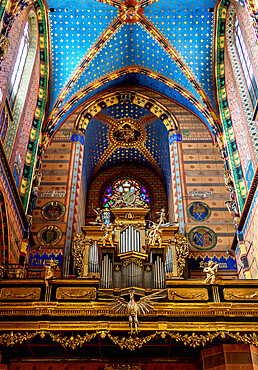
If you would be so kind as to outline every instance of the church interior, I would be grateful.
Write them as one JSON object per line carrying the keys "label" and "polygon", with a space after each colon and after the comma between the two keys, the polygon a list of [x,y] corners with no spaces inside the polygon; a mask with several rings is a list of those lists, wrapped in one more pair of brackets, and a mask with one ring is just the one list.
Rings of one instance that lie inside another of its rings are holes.
{"label": "church interior", "polygon": [[0,369],[17,370],[245,370],[258,369],[258,201],[257,197],[258,124],[258,1],[253,0],[1,0],[0,5]]}

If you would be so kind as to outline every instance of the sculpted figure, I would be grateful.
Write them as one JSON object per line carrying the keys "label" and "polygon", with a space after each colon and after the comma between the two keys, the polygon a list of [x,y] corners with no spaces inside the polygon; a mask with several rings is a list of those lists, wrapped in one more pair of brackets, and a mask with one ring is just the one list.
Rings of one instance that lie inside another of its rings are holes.
{"label": "sculpted figure", "polygon": [[219,265],[211,260],[210,260],[207,267],[205,267],[203,271],[207,274],[206,277],[206,278],[203,282],[203,284],[210,283],[210,284],[214,284],[216,280],[216,274],[218,266]]}
{"label": "sculpted figure", "polygon": [[105,233],[102,239],[103,245],[104,246],[106,246],[106,243],[109,242],[113,248],[114,246],[113,242],[114,232],[114,226],[111,222],[109,225],[104,223],[102,225],[102,229],[106,230],[105,231]]}
{"label": "sculpted figure", "polygon": [[51,258],[48,262],[48,264],[47,265],[45,260],[43,264],[43,265],[45,269],[45,275],[44,279],[46,286],[49,286],[49,281],[55,279],[55,270],[59,270],[58,265],[58,263]]}
{"label": "sculpted figure", "polygon": [[97,214],[96,215],[95,223],[100,224],[102,224],[102,210],[99,208],[96,209],[96,210],[93,208],[92,207],[93,211]]}

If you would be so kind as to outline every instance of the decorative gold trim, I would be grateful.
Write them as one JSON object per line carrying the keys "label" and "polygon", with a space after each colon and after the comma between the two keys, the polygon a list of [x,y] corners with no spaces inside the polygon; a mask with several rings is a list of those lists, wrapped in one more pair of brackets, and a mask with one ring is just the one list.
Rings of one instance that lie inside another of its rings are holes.
{"label": "decorative gold trim", "polygon": [[258,290],[256,289],[246,289],[242,288],[236,289],[238,288],[232,289],[228,288],[224,288],[223,291],[223,293],[225,300],[258,300]]}
{"label": "decorative gold trim", "polygon": [[52,340],[52,341],[60,344],[65,348],[70,348],[75,349],[90,341],[98,335],[103,339],[108,336],[111,341],[122,349],[133,351],[136,349],[140,348],[145,344],[158,337],[164,339],[168,336],[177,342],[181,342],[185,345],[192,347],[204,346],[208,343],[212,343],[214,339],[218,338],[223,341],[224,340],[232,339],[245,344],[258,346],[258,337],[255,332],[248,334],[223,331],[219,332],[209,332],[205,334],[187,333],[177,333],[169,331],[157,331],[144,337],[140,337],[129,335],[129,337],[124,337],[114,336],[108,331],[96,331],[91,333],[87,333],[83,336],[79,335],[75,336],[72,335],[63,337],[59,334],[43,330],[34,332],[16,333],[12,332],[0,335],[0,345],[13,346],[16,344],[20,344],[24,341],[27,341],[39,335],[43,339],[47,334]]}
{"label": "decorative gold trim", "polygon": [[137,258],[126,258],[128,259],[124,259],[123,262],[123,266],[127,266],[133,263],[139,266],[139,267],[143,267],[143,261],[141,259]]}
{"label": "decorative gold trim", "polygon": [[209,298],[207,289],[203,288],[190,289],[188,288],[177,288],[173,289],[169,288],[168,291],[168,299],[171,300],[208,300]]}
{"label": "decorative gold trim", "polygon": [[[93,302],[66,302],[65,305],[61,302],[21,302],[17,303],[11,302],[0,302],[0,316],[27,316],[25,317],[47,315],[51,317],[74,317],[74,318],[82,316],[116,316],[108,304],[97,301]],[[254,317],[258,317],[258,305],[251,303],[241,303],[223,302],[219,303],[211,302],[188,302],[190,303],[178,302],[176,305],[172,302],[161,302],[154,305],[152,310],[148,313],[146,313],[146,317],[152,317],[164,316],[165,318],[170,317],[214,317],[218,316],[231,317],[241,317],[241,318],[253,316]],[[151,325],[157,325],[154,321]],[[122,323],[116,323],[120,325]]]}
{"label": "decorative gold trim", "polygon": [[96,299],[96,288],[87,288],[67,287],[58,287],[56,293],[56,298],[59,299],[77,299],[92,300]]}
{"label": "decorative gold trim", "polygon": [[2,288],[1,290],[1,294],[0,298],[3,300],[28,300],[26,299],[33,300],[39,300],[40,298],[41,292],[41,288]]}

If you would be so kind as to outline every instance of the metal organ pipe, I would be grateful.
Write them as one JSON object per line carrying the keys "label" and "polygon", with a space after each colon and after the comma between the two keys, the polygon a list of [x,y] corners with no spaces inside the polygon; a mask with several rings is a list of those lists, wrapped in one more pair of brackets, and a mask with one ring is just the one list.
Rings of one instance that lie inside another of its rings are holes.
{"label": "metal organ pipe", "polygon": [[136,251],[139,252],[140,250],[140,235],[139,231],[135,230],[130,224],[129,227],[122,231],[120,235],[120,253],[124,253],[132,251]]}

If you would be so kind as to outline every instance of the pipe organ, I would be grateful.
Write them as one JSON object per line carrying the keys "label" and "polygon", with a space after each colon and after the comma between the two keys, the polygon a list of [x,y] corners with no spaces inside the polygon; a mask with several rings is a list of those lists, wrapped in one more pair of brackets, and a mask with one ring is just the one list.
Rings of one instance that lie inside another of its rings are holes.
{"label": "pipe organ", "polygon": [[115,221],[111,224],[94,222],[94,225],[82,226],[82,233],[77,235],[73,242],[73,253],[79,277],[84,278],[95,278],[99,279],[100,288],[105,289],[123,289],[131,287],[136,287],[142,289],[162,289],[166,287],[166,278],[181,278],[183,273],[184,263],[188,253],[188,248],[186,239],[181,233],[179,238],[178,226],[165,223],[164,210],[159,211],[160,217],[157,223],[153,223],[151,229],[147,227],[149,224],[147,217],[149,209],[143,207],[130,205],[119,206],[121,207],[111,209]]}

